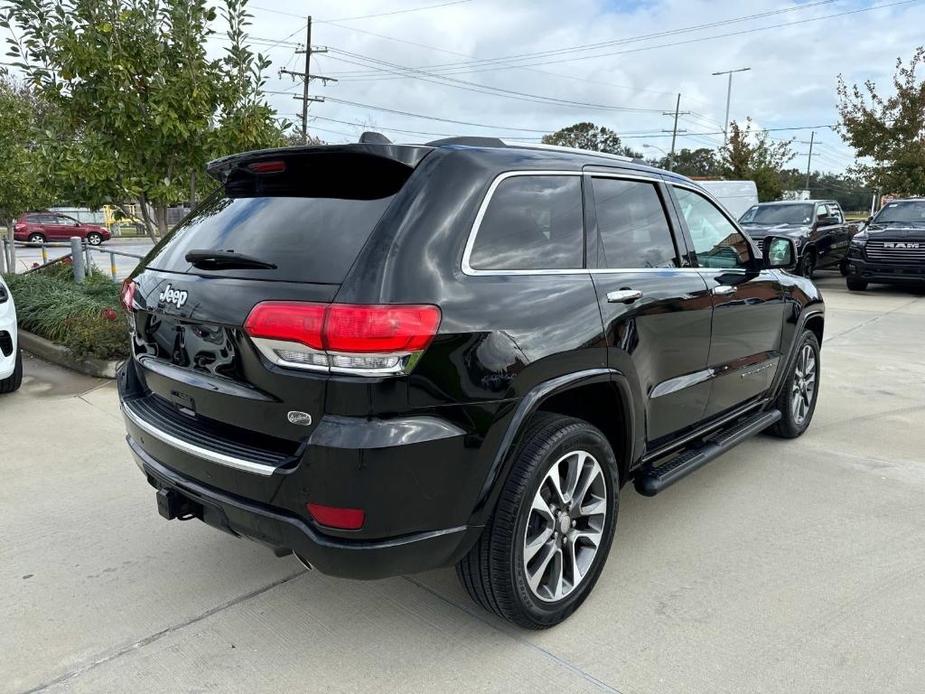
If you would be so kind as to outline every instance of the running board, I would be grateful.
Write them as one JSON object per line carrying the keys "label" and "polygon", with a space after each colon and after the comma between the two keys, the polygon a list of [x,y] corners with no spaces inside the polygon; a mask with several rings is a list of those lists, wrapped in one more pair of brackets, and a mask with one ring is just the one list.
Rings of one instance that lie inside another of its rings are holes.
{"label": "running board", "polygon": [[775,409],[748,418],[734,428],[726,431],[707,442],[701,447],[684,452],[661,466],[645,466],[636,473],[634,483],[636,490],[644,496],[653,496],[710,462],[748,438],[762,431],[777,422],[782,416],[781,412]]}

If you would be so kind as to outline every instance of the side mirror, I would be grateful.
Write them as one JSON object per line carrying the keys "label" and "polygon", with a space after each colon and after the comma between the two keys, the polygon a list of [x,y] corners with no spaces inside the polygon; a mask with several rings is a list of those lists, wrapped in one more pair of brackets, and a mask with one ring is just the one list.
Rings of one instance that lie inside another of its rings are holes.
{"label": "side mirror", "polygon": [[767,236],[763,242],[763,263],[765,268],[770,269],[787,269],[791,268],[795,265],[797,254],[795,242],[791,238],[776,236]]}

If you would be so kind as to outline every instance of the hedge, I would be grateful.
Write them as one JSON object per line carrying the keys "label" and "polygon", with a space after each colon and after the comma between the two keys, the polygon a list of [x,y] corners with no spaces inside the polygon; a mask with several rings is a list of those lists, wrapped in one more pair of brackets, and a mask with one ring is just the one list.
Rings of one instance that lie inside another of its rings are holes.
{"label": "hedge", "polygon": [[68,348],[78,356],[112,360],[125,359],[129,354],[129,338],[127,320],[120,304],[120,287],[107,276],[95,269],[91,271],[83,285],[73,280],[72,268],[69,264],[58,263],[47,268],[20,275],[10,274],[4,277],[14,297],[20,327]]}

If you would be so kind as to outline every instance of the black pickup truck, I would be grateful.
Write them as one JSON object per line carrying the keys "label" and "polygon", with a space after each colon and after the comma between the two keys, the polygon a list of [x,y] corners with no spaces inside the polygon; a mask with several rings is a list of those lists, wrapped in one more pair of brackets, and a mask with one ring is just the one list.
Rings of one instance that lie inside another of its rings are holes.
{"label": "black pickup truck", "polygon": [[811,279],[816,269],[838,269],[846,275],[846,258],[851,239],[860,229],[859,224],[846,222],[840,204],[833,200],[803,200],[762,203],[750,208],[739,220],[746,233],[760,246],[763,238],[768,235],[782,235],[793,239],[798,249],[797,273]]}
{"label": "black pickup truck", "polygon": [[888,203],[874,216],[870,218],[864,230],[852,238],[847,265],[847,287],[853,291],[864,291],[870,282],[894,284],[925,283],[925,198],[896,200]]}

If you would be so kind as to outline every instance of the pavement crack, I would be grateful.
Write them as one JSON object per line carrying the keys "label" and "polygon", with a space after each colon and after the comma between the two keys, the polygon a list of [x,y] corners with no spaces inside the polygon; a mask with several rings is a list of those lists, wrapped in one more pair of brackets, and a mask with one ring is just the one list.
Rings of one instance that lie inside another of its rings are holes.
{"label": "pavement crack", "polygon": [[247,601],[285,584],[305,574],[307,570],[301,570],[248,593],[237,597],[211,608],[183,622],[169,626],[148,636],[118,649],[61,675],[49,681],[27,690],[26,694],[43,691],[78,677],[100,666],[153,643],[168,635],[184,628],[202,621],[224,610]]}
{"label": "pavement crack", "polygon": [[874,323],[889,315],[907,307],[918,301],[918,296],[907,302],[896,307],[888,311],[880,313],[869,319],[853,326],[839,333],[825,337],[822,343],[828,343],[857,331]]}
{"label": "pavement crack", "polygon": [[403,576],[404,579],[430,594],[446,604],[476,619],[502,634],[533,650],[537,651],[550,660],[574,673],[602,691],[608,692],[612,694],[623,694],[618,690],[552,652],[524,638],[518,634],[499,627],[487,618],[487,615],[473,609],[471,610],[451,600],[428,586],[409,576]]}

